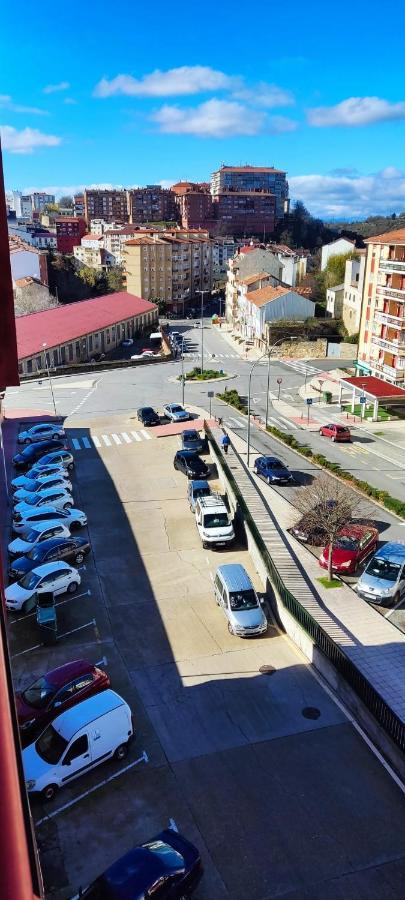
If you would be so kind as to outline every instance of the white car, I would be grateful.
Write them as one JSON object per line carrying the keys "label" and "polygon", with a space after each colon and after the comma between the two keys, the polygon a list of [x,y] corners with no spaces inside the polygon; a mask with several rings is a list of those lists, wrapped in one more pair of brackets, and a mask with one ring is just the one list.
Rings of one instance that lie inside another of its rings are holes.
{"label": "white car", "polygon": [[12,499],[13,503],[17,503],[24,499],[33,497],[37,494],[52,489],[60,489],[72,493],[72,482],[61,474],[31,480],[27,479],[26,484],[16,489],[13,493]]}
{"label": "white car", "polygon": [[187,421],[190,419],[190,415],[184,408],[181,404],[175,403],[166,404],[163,408],[164,415],[172,421],[175,422]]}
{"label": "white car", "polygon": [[195,328],[199,328],[201,327],[201,323],[198,319],[194,324],[193,327]]}
{"label": "white car", "polygon": [[34,442],[49,439],[59,439],[65,437],[65,431],[62,425],[49,423],[39,423],[26,430],[19,432],[17,440],[19,444],[30,444]]}
{"label": "white car", "polygon": [[51,591],[56,595],[66,592],[72,593],[76,591],[81,582],[81,578],[78,570],[61,560],[41,565],[27,573],[21,580],[10,585],[5,590],[5,600],[6,606],[9,610],[27,612],[34,604],[36,594]]}
{"label": "white car", "polygon": [[21,556],[27,553],[31,550],[38,544],[55,537],[64,537],[68,538],[71,536],[69,527],[59,520],[49,520],[38,524],[21,537],[14,539],[8,546],[8,552],[10,556],[15,557]]}
{"label": "white car", "polygon": [[80,527],[87,524],[87,517],[83,511],[73,508],[66,510],[62,509],[58,509],[52,505],[46,505],[38,509],[25,506],[22,512],[16,513],[13,518],[12,526],[14,531],[22,534],[29,531],[38,524],[51,520],[63,521],[69,528]]}
{"label": "white car", "polygon": [[41,467],[36,464],[27,471],[27,472],[12,479],[11,484],[11,489],[13,493],[20,488],[26,488],[28,482],[39,481],[51,476],[67,478],[67,473],[65,468],[62,464],[58,465],[53,464]]}
{"label": "white car", "polygon": [[33,509],[38,509],[49,504],[57,509],[71,509],[74,504],[73,498],[71,494],[62,488],[51,488],[40,492],[29,494],[24,498],[17,500],[13,510],[13,519],[17,513],[20,513]]}

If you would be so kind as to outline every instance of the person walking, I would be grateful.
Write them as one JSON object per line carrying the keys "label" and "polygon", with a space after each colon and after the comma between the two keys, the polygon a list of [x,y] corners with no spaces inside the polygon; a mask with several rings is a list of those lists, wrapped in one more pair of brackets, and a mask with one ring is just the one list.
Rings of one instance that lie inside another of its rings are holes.
{"label": "person walking", "polygon": [[230,446],[230,439],[227,433],[225,432],[221,440],[222,448],[225,454],[227,454],[229,446]]}

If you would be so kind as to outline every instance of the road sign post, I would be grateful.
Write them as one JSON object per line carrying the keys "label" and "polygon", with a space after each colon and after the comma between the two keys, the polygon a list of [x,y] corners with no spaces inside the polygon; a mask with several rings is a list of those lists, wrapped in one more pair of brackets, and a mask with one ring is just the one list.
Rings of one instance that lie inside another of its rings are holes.
{"label": "road sign post", "polygon": [[208,390],[207,395],[209,399],[209,410],[210,420],[212,416],[212,399],[214,396],[214,391],[209,391]]}
{"label": "road sign post", "polygon": [[280,400],[280,393],[281,389],[282,379],[280,376],[278,379],[277,377],[278,391],[278,398],[276,399]]}
{"label": "road sign post", "polygon": [[366,401],[366,397],[362,395],[363,396],[360,396],[359,400],[361,407],[361,420],[363,420],[365,416],[365,412],[366,406],[365,408]]}
{"label": "road sign post", "polygon": [[309,426],[310,410],[310,406],[311,406],[313,401],[312,398],[306,398],[307,410],[307,423]]}

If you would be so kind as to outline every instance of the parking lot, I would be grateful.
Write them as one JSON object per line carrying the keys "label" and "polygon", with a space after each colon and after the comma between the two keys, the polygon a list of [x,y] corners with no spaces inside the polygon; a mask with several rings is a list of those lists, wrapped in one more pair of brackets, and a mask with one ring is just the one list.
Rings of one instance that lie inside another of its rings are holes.
{"label": "parking lot", "polygon": [[[95,418],[90,430],[87,421],[67,429],[76,464],[72,479],[75,505],[86,512],[92,551],[81,568],[82,581],[78,593],[57,598],[58,641],[54,646],[42,646],[34,615],[23,617],[10,614],[10,640],[16,688],[20,688],[53,667],[80,657],[106,666],[114,689],[126,699],[134,714],[136,737],[124,762],[109,762],[73,783],[47,805],[35,799],[32,806],[48,898],[66,900],[129,849],[172,823],[200,848],[206,873],[195,896],[201,900],[339,896],[331,886],[340,883],[345,897],[369,896],[377,864],[381,897],[389,883],[392,897],[401,897],[403,796],[294,647],[270,624],[265,636],[244,641],[228,633],[226,621],[213,596],[213,577],[218,563],[236,561],[245,565],[259,593],[263,590],[244,545],[216,551],[203,549],[186,497],[187,479],[173,468],[173,456],[179,445],[179,436],[155,437],[130,416]],[[214,489],[220,488],[212,463],[210,480]]]}

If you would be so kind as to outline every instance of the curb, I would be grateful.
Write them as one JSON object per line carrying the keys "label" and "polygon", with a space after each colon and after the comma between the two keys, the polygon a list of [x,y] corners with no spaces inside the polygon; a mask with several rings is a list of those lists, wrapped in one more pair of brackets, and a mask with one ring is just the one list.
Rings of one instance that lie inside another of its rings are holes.
{"label": "curb", "polygon": [[[184,385],[191,384],[196,384],[201,385],[220,382],[230,380],[238,377],[238,374],[227,374],[216,378],[206,379],[202,380],[198,379],[185,379]],[[181,376],[174,377],[169,377],[168,381],[178,384],[181,384]]]}

